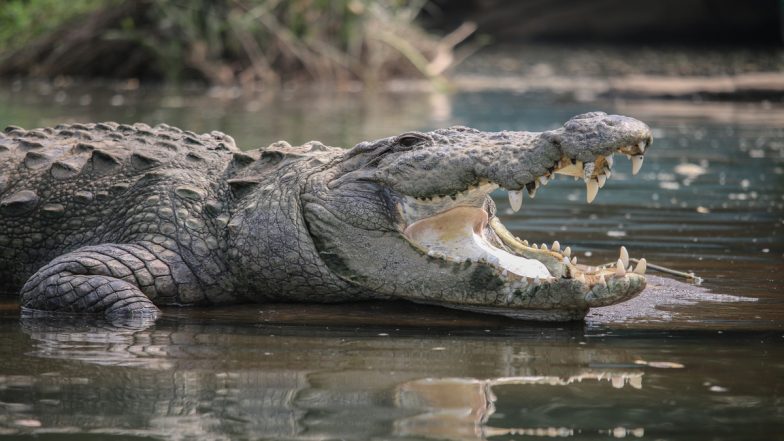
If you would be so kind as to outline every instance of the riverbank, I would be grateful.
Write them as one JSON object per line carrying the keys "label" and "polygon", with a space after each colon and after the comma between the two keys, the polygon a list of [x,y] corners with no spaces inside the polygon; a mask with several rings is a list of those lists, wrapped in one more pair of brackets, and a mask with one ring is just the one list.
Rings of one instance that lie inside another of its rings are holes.
{"label": "riverbank", "polygon": [[[784,48],[758,48],[754,49],[735,47],[718,48],[688,47],[646,47],[537,44],[521,44],[487,48],[478,52],[454,69],[450,84],[455,90],[467,92],[486,91],[506,91],[514,93],[540,92],[567,94],[580,101],[589,101],[598,97],[649,98],[691,98],[715,100],[762,100],[781,101],[784,97]],[[412,87],[410,83],[399,82],[390,84],[392,88]],[[423,90],[429,85],[420,84]]]}
{"label": "riverbank", "polygon": [[462,19],[436,35],[419,16],[426,15],[423,4],[385,0],[370,2],[343,0],[315,6],[306,1],[280,2],[264,0],[200,0],[186,5],[173,0],[157,1],[81,0],[72,12],[52,11],[64,17],[58,23],[33,7],[51,0],[37,0],[17,5],[14,17],[9,6],[0,17],[0,78],[65,85],[96,82],[120,89],[155,84],[200,90],[230,98],[253,95],[286,93],[293,90],[455,92],[503,91],[517,94],[533,92],[554,93],[582,101],[604,98],[680,98],[716,100],[781,101],[784,97],[784,48],[780,46],[724,46],[628,45],[623,41],[600,44],[577,39],[570,43],[527,43],[489,40],[487,27]]}
{"label": "riverbank", "polygon": [[551,45],[522,45],[480,50],[447,72],[439,81],[418,77],[391,78],[378,83],[368,84],[356,78],[340,81],[304,79],[278,84],[274,87],[255,84],[228,83],[210,86],[197,82],[164,85],[157,81],[140,81],[136,79],[85,80],[61,75],[54,80],[23,77],[5,82],[6,88],[39,90],[43,95],[69,89],[93,89],[114,90],[118,93],[133,92],[140,88],[164,88],[231,100],[235,99],[306,92],[346,92],[355,93],[370,90],[378,92],[470,92],[499,91],[517,94],[540,93],[564,95],[579,101],[589,101],[599,98],[689,99],[723,101],[755,101],[784,102],[784,49],[757,49],[700,50],[693,48],[652,48],[636,51],[621,47],[597,47],[569,48]]}

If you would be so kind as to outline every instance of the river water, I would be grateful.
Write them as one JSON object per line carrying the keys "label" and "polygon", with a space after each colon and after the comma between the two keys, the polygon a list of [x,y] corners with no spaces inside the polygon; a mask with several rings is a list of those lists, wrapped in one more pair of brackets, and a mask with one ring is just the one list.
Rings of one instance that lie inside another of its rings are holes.
{"label": "river water", "polygon": [[584,184],[560,177],[525,202],[522,212],[512,214],[503,194],[494,195],[504,222],[515,234],[537,243],[557,241],[571,247],[582,262],[604,263],[615,259],[622,243],[633,257],[702,277],[702,285],[651,278],[651,292],[622,307],[595,310],[584,323],[544,325],[402,303],[374,303],[343,305],[258,305],[213,309],[168,309],[158,323],[128,323],[122,326],[75,319],[58,321],[21,318],[14,298],[0,299],[0,438],[221,440],[226,439],[439,439],[458,440],[563,437],[578,439],[773,439],[784,436],[784,112],[782,104],[661,100],[603,100],[582,102],[568,97],[533,93],[380,94],[289,92],[267,97],[238,97],[227,91],[136,89],[135,85],[93,88],[8,84],[0,88],[0,126],[14,124],[29,128],[71,121],[165,122],[198,132],[220,129],[232,135],[243,148],[256,148],[284,138],[293,144],[313,139],[341,146],[405,131],[461,124],[485,130],[543,130],[556,127],[575,114],[597,109],[637,117],[652,126],[655,139],[640,174],[632,179],[629,161],[617,157],[615,172],[592,205],[586,205]]}

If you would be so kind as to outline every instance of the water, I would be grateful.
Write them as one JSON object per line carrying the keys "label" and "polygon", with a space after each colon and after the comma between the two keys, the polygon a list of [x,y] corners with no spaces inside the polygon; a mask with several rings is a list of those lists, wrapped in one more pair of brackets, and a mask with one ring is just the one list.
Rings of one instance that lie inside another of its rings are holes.
{"label": "water", "polygon": [[485,130],[554,128],[574,114],[597,109],[636,117],[651,124],[656,139],[641,173],[632,179],[628,160],[616,158],[616,171],[592,205],[586,205],[584,185],[562,177],[548,185],[517,214],[511,214],[502,194],[495,195],[504,223],[515,233],[536,243],[558,241],[571,247],[582,262],[614,261],[621,243],[637,258],[704,277],[702,288],[677,284],[675,294],[593,314],[582,324],[539,325],[403,303],[373,303],[353,305],[259,305],[214,309],[166,309],[164,318],[156,323],[128,323],[123,329],[92,321],[66,320],[58,322],[21,318],[13,298],[0,302],[0,437],[56,439],[515,439],[556,436],[583,439],[737,439],[776,438],[784,428],[784,265],[784,106],[779,104],[631,100],[580,102],[562,96],[497,93],[371,95],[291,92],[272,97],[241,98],[197,91],[136,90],[134,86],[99,88],[5,85],[0,88],[0,125],[43,126],[68,121],[166,122],[196,131],[222,130],[233,135],[241,147],[256,148],[283,138],[297,144],[314,138],[336,146],[412,130],[462,124]]}

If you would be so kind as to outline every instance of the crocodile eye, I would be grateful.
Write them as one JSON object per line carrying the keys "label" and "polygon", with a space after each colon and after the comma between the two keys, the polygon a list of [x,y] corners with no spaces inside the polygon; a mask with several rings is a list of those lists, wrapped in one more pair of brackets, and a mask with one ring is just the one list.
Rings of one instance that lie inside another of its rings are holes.
{"label": "crocodile eye", "polygon": [[427,135],[423,133],[417,132],[408,132],[398,136],[395,141],[395,143],[401,146],[406,147],[411,147],[419,143],[431,141],[431,138]]}

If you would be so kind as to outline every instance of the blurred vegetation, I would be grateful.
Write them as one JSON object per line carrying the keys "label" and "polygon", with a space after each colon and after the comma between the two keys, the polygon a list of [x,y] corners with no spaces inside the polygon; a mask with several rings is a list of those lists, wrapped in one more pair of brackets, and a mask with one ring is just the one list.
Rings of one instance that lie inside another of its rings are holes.
{"label": "blurred vegetation", "polygon": [[453,52],[454,47],[474,31],[469,23],[441,40],[430,35],[417,26],[416,19],[426,0],[72,0],[12,0],[0,6],[0,75],[52,77],[62,76],[160,79],[174,82],[196,79],[215,85],[268,85],[300,80],[339,81],[358,80],[372,85],[386,78],[416,76],[437,79],[459,59]]}
{"label": "blurred vegetation", "polygon": [[75,17],[79,16],[105,6],[110,2],[106,0],[3,0],[0,4],[0,50],[9,50],[45,33],[52,31]]}

